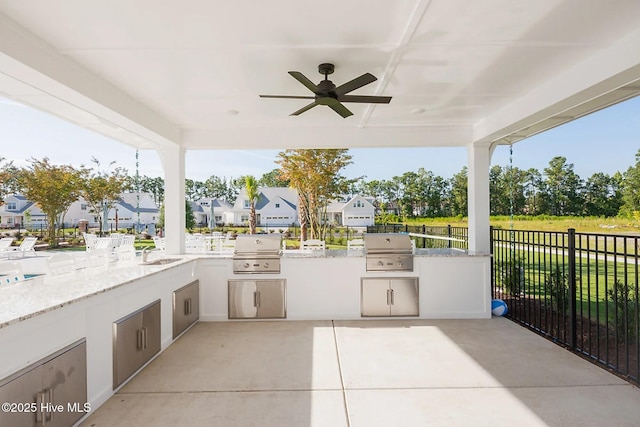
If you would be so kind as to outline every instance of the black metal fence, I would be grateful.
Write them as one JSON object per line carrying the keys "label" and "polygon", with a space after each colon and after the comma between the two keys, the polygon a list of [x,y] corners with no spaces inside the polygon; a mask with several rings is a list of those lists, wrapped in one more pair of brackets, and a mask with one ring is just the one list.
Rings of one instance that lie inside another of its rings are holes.
{"label": "black metal fence", "polygon": [[434,226],[420,225],[412,226],[404,224],[377,224],[366,228],[368,233],[395,233],[402,232],[416,235],[411,237],[415,242],[417,248],[451,248],[467,250],[468,234],[468,227],[438,226]]}
{"label": "black metal fence", "polygon": [[509,309],[507,317],[590,359],[596,363],[638,384],[640,367],[640,303],[638,254],[640,250],[640,237],[591,233],[578,233],[571,229],[566,232],[553,232],[491,229],[493,261],[492,275],[493,297],[505,300]]}

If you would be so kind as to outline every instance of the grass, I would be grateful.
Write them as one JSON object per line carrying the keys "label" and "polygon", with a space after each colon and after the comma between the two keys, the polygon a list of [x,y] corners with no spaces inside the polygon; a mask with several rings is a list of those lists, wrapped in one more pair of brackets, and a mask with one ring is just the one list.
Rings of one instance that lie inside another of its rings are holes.
{"label": "grass", "polygon": [[[607,233],[624,234],[631,233],[640,235],[640,224],[637,220],[622,218],[580,217],[560,217],[544,215],[534,216],[528,216],[520,215],[514,217],[513,226],[515,230],[560,231],[566,231],[570,228],[574,228],[578,232]],[[403,222],[409,225],[456,226],[464,227],[468,226],[467,217],[458,217],[436,218],[420,218],[408,219]],[[509,216],[492,216],[489,223],[496,228],[511,229],[511,221]]]}
{"label": "grass", "polygon": [[[578,305],[577,309],[579,313],[586,314],[590,313],[592,318],[596,318],[603,323],[607,321],[607,310],[611,312],[615,309],[614,303],[608,299],[607,291],[612,289],[616,280],[626,283],[635,291],[637,273],[637,267],[631,259],[627,261],[626,270],[623,262],[578,258],[576,265],[577,295],[576,300]],[[499,264],[501,260],[522,258],[521,264],[524,289],[521,290],[526,294],[548,302],[551,298],[545,286],[545,281],[552,273],[556,267],[567,274],[569,265],[569,258],[561,253],[553,254],[515,249],[512,255],[510,248],[504,248],[495,253],[497,265],[496,270],[496,286],[500,287],[502,282]]]}

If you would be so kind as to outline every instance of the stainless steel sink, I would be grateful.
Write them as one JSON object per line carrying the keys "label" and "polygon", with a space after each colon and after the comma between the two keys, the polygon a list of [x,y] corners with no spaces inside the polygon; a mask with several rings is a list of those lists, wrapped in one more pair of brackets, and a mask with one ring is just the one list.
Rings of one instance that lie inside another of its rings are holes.
{"label": "stainless steel sink", "polygon": [[144,265],[163,265],[179,261],[182,260],[179,258],[163,258],[151,261],[149,261],[142,264]]}

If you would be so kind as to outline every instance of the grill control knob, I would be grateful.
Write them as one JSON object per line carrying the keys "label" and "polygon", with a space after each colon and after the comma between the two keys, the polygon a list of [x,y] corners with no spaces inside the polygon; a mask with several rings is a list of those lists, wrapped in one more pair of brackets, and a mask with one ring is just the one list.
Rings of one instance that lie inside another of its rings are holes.
{"label": "grill control knob", "polygon": [[246,269],[250,267],[250,263],[246,262],[243,264],[244,269],[245,268]]}
{"label": "grill control knob", "polygon": [[377,264],[379,265],[377,266],[384,266],[384,262],[380,260]]}
{"label": "grill control knob", "polygon": [[402,261],[400,261],[397,263],[398,267],[402,267],[403,265]]}
{"label": "grill control knob", "polygon": [[264,268],[269,268],[269,264],[270,263],[266,262],[263,264]]}

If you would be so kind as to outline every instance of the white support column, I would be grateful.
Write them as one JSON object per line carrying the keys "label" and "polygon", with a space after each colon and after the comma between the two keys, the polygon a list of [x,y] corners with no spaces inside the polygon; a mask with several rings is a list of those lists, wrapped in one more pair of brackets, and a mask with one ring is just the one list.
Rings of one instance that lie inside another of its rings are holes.
{"label": "white support column", "polygon": [[165,227],[163,232],[166,237],[166,254],[184,254],[185,248],[185,150],[177,144],[175,146],[163,148],[158,151],[164,170],[165,190],[164,207]]}
{"label": "white support column", "polygon": [[491,151],[489,145],[477,145],[471,144],[467,146],[468,158],[468,217],[469,237],[468,248],[470,254],[490,254],[490,224],[489,220],[490,216],[489,178],[491,155]]}

